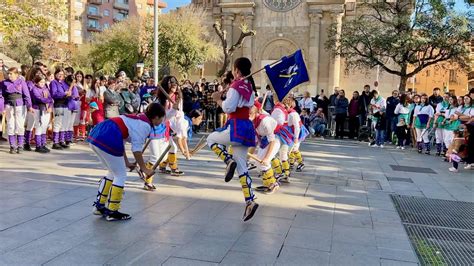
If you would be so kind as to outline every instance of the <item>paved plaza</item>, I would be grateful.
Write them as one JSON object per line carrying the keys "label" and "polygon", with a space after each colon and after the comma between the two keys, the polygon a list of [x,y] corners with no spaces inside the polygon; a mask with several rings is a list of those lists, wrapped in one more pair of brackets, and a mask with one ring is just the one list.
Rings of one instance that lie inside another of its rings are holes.
{"label": "paved plaza", "polygon": [[[370,148],[366,144],[353,141],[311,140],[301,146],[307,167],[302,174],[294,174],[291,184],[284,184],[276,194],[270,195],[257,194],[260,207],[253,219],[242,223],[244,201],[237,178],[227,184],[223,180],[224,165],[207,149],[202,150],[196,158],[186,161],[180,158],[180,167],[187,175],[179,177],[156,176],[157,192],[145,192],[136,174],[130,174],[125,192],[122,209],[134,217],[129,221],[112,223],[91,214],[92,203],[95,198],[98,180],[105,173],[86,144],[77,144],[69,151],[55,151],[45,155],[26,151],[21,155],[8,155],[6,143],[0,144],[0,265],[44,264],[49,265],[120,265],[124,264],[145,265],[351,265],[418,265],[418,259],[389,195],[393,193],[431,198],[473,202],[473,183],[474,173],[463,170],[456,174],[448,172],[449,165],[437,157],[418,154],[412,151],[401,151],[389,146],[384,149]],[[425,167],[433,170],[419,173],[395,166]],[[257,173],[253,171],[254,185],[260,184]]]}

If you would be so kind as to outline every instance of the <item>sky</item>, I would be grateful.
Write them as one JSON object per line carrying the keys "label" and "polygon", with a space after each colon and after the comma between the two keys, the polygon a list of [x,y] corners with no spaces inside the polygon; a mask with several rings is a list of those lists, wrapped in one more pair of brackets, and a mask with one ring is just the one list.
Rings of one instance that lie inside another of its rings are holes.
{"label": "sky", "polygon": [[168,7],[164,9],[164,11],[165,13],[172,9],[176,9],[174,8],[184,6],[191,2],[191,0],[163,0],[167,3]]}

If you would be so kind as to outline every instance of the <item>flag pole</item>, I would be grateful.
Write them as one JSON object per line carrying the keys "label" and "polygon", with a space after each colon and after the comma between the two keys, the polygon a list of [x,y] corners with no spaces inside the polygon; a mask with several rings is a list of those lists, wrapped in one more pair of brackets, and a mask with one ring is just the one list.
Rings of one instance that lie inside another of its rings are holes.
{"label": "flag pole", "polygon": [[[249,78],[249,77],[254,75],[260,72],[265,69],[265,66],[261,68],[256,71],[255,71],[248,75],[243,78],[244,79]],[[282,61],[281,59],[279,60],[274,62],[269,65],[270,67],[275,65],[281,62]]]}

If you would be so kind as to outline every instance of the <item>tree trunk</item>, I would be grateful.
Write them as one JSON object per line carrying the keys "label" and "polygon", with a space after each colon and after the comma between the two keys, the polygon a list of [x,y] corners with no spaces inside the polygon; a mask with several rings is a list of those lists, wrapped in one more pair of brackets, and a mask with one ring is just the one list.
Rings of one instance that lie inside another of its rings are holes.
{"label": "tree trunk", "polygon": [[408,78],[405,74],[405,76],[401,76],[400,78],[399,89],[400,93],[404,93],[406,91],[406,87]]}
{"label": "tree trunk", "polygon": [[227,70],[230,63],[230,56],[226,51],[224,54],[224,58],[222,67],[221,68],[218,72],[219,73],[217,73],[219,77],[222,77],[225,73]]}

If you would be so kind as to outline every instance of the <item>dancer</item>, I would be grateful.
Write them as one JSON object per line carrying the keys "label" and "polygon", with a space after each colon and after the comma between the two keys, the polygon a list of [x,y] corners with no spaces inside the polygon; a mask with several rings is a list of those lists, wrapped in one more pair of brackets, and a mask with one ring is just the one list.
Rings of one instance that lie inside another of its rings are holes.
{"label": "dancer", "polygon": [[430,127],[434,114],[434,110],[428,103],[428,96],[425,94],[421,94],[421,100],[420,105],[416,106],[414,110],[414,128],[415,126],[418,153],[422,153],[424,144],[426,151],[425,153],[428,155],[430,154],[430,150],[429,135],[428,131]]}
{"label": "dancer", "polygon": [[[213,98],[219,106],[221,106],[224,112],[228,114],[228,120],[223,128],[217,130],[210,134],[207,139],[207,144],[227,165],[225,176],[225,181],[228,182],[233,178],[235,170],[237,170],[242,189],[246,203],[243,220],[246,221],[252,218],[258,208],[258,204],[254,200],[254,194],[251,187],[252,180],[248,172],[247,163],[246,163],[248,147],[254,147],[256,135],[254,127],[252,123],[249,119],[250,113],[250,109],[254,104],[255,98],[253,89],[255,89],[253,79],[250,75],[251,71],[251,63],[249,59],[243,57],[235,60],[233,67],[233,75],[235,79],[231,85],[225,96],[225,100],[222,100],[223,92],[214,94]],[[233,155],[228,153],[227,147],[232,144],[233,151]]]}
{"label": "dancer", "polygon": [[79,122],[79,120],[75,118],[80,115],[79,111],[80,105],[80,98],[78,90],[76,86],[77,82],[74,76],[70,75],[65,78],[66,83],[69,87],[69,91],[70,95],[67,100],[67,107],[65,110],[65,115],[66,113],[65,120],[66,124],[65,129],[65,142],[66,146],[72,145],[74,138],[74,124]]}
{"label": "dancer", "polygon": [[71,95],[71,90],[64,80],[64,70],[61,68],[57,68],[54,74],[55,78],[50,84],[50,88],[51,92],[54,102],[54,110],[53,133],[53,144],[52,149],[61,150],[65,148],[69,148],[69,145],[66,145],[66,133],[69,116],[67,116],[68,110],[68,100]]}
{"label": "dancer", "polygon": [[36,147],[35,152],[43,153],[47,153],[51,151],[46,147],[47,138],[47,135],[46,135],[51,116],[52,108],[53,104],[53,100],[49,91],[46,85],[46,79],[43,75],[33,78],[34,85],[31,89],[32,104],[34,111],[34,119],[35,139]]}
{"label": "dancer", "polygon": [[[94,203],[94,214],[105,216],[107,221],[127,220],[132,217],[128,214],[119,212],[124,190],[125,183],[127,176],[127,168],[133,168],[137,164],[146,176],[150,176],[154,174],[152,170],[146,168],[143,158],[142,151],[142,147],[152,128],[160,124],[165,116],[164,108],[159,103],[152,103],[148,107],[145,113],[141,113],[137,115],[122,115],[118,117],[111,118],[97,125],[91,132],[87,140],[101,162],[108,170],[107,176],[102,178],[100,182],[97,197]],[[125,152],[124,140],[131,143],[131,147],[136,163],[130,163]]]}
{"label": "dancer", "polygon": [[292,130],[292,134],[294,137],[293,141],[294,143],[291,151],[289,155],[290,169],[291,165],[297,163],[296,171],[301,172],[304,168],[304,164],[302,155],[299,149],[300,147],[300,143],[304,141],[309,134],[309,132],[303,124],[299,115],[293,108],[295,107],[296,103],[292,97],[288,97],[289,101],[288,106],[289,106],[288,110],[288,125]]}
{"label": "dancer", "polygon": [[293,131],[288,125],[288,119],[289,115],[288,110],[291,106],[292,102],[292,99],[287,98],[280,102],[276,103],[272,112],[271,115],[277,122],[279,126],[287,129],[289,133],[282,138],[282,142],[279,153],[279,158],[274,158],[272,161],[272,166],[275,171],[277,178],[279,182],[288,183],[290,182],[290,165],[288,159],[289,147],[294,145],[294,141]]}
{"label": "dancer", "polygon": [[263,186],[257,187],[256,190],[261,191],[266,194],[271,194],[279,189],[279,184],[276,179],[271,165],[271,161],[279,151],[281,143],[279,139],[276,135],[280,128],[277,124],[276,120],[262,110],[261,102],[255,101],[255,105],[251,108],[250,118],[253,122],[256,131],[258,142],[258,149],[257,156],[260,161],[257,162],[257,166],[261,172],[263,182]]}
{"label": "dancer", "polygon": [[[25,120],[26,127],[24,137],[25,140],[23,148],[26,151],[32,151],[30,144],[32,135],[32,131],[35,127],[35,116],[33,112],[27,112],[27,114]],[[41,76],[44,76],[40,66],[39,66],[35,64],[29,71],[26,76],[25,78],[30,94],[31,98],[32,97],[32,91],[35,86],[34,78]]]}
{"label": "dancer", "polygon": [[27,112],[33,112],[29,90],[24,80],[20,77],[20,73],[16,67],[8,68],[8,78],[0,83],[0,92],[3,93],[6,117],[7,132],[10,146],[10,153],[20,153],[24,144],[24,125]]}
{"label": "dancer", "polygon": [[436,107],[434,118],[435,135],[436,141],[436,148],[437,150],[436,155],[440,157],[443,152],[443,156],[445,155],[447,148],[444,144],[444,129],[445,113],[446,111],[449,107],[449,102],[450,94],[446,92],[443,98],[443,101],[437,104]]}

